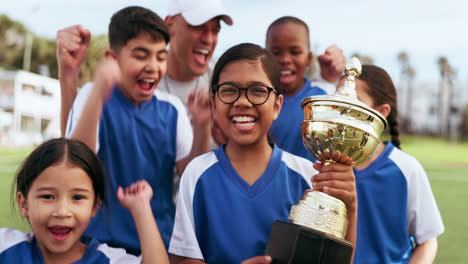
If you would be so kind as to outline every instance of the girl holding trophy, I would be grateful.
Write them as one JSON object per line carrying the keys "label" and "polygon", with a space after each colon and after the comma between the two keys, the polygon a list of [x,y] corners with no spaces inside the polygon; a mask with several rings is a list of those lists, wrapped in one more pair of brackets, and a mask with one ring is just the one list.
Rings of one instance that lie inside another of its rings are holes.
{"label": "girl holding trophy", "polygon": [[[426,174],[423,168],[415,158],[400,150],[400,144],[397,119],[398,118],[396,89],[389,75],[381,68],[371,65],[363,65],[361,74],[356,80],[356,92],[359,99],[382,114],[387,119],[390,128],[391,142],[381,143],[376,152],[369,160],[357,166],[354,170],[356,177],[356,185],[359,203],[357,232],[357,242],[354,263],[430,263],[434,260],[437,249],[437,236],[444,232],[443,223]],[[346,78],[342,78],[339,88]]]}
{"label": "girl holding trophy", "polygon": [[283,100],[280,89],[278,67],[272,54],[258,45],[250,44],[241,44],[231,48],[222,55],[215,66],[210,87],[210,97],[214,119],[228,139],[227,143],[218,149],[198,157],[189,164],[182,177],[178,197],[174,229],[169,249],[174,263],[238,263],[249,258],[248,263],[270,263],[272,258],[255,256],[263,255],[273,222],[280,220],[287,221],[291,206],[299,200],[305,191],[312,186],[346,202],[350,222],[347,239],[355,243],[357,201],[354,176],[351,167],[343,164],[333,164],[323,167],[319,164],[313,164],[319,173],[313,169],[311,162],[283,151],[268,140],[268,131],[280,112]]}

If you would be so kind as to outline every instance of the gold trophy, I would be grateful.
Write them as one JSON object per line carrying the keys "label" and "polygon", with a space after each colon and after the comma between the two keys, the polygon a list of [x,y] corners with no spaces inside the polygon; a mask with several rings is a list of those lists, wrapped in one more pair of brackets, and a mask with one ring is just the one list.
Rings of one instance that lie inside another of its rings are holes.
{"label": "gold trophy", "polygon": [[[379,136],[387,125],[386,119],[379,113],[357,99],[354,80],[361,74],[362,67],[359,60],[354,57],[348,63],[345,70],[347,79],[343,87],[339,88],[335,95],[313,96],[305,98],[301,103],[304,113],[304,120],[301,125],[302,137],[306,149],[318,160],[326,165],[332,163],[341,163],[355,166],[365,161],[373,155],[380,143]],[[345,238],[348,225],[346,205],[342,201],[322,192],[314,190],[307,190],[298,204],[292,206],[289,219],[291,223],[287,223],[279,221],[274,223],[267,247],[266,253],[273,256],[275,263],[349,263],[352,253],[352,246]]]}

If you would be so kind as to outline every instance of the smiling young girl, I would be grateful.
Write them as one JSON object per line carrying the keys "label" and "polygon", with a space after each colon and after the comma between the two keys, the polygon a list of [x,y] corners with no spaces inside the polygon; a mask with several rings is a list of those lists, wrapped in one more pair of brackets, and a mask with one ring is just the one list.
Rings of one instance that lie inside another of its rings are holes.
{"label": "smiling young girl", "polygon": [[272,259],[267,257],[252,258],[259,255],[263,255],[273,222],[277,220],[287,221],[291,206],[300,200],[304,191],[311,188],[311,176],[316,175],[312,178],[314,188],[322,189],[327,193],[342,200],[347,204],[350,221],[348,239],[354,241],[356,210],[356,195],[354,185],[354,177],[351,167],[339,164],[321,167],[318,163],[315,168],[321,170],[317,175],[311,162],[283,151],[273,144],[268,142],[267,135],[273,121],[278,117],[283,100],[279,86],[279,70],[274,58],[270,52],[255,44],[241,44],[231,48],[222,55],[215,66],[211,83],[211,101],[214,119],[228,139],[227,144],[197,158],[189,164],[182,177],[178,198],[175,225],[169,251],[174,263],[237,263],[250,258],[249,263],[268,263]]}
{"label": "smiling young girl", "polygon": [[[97,157],[85,144],[74,140],[61,138],[50,140],[42,144],[27,157],[19,169],[15,179],[16,200],[21,216],[27,219],[33,232],[26,233],[6,228],[0,228],[0,263],[73,263],[77,264],[94,263],[141,263],[141,257],[126,254],[125,250],[110,247],[84,235],[83,234],[90,220],[104,201],[104,193],[105,179],[103,170]],[[117,196],[122,205],[129,210],[133,217],[138,230],[142,248],[142,256],[144,263],[168,263],[167,255],[153,216],[150,205],[152,190],[148,183],[139,181],[124,189],[120,188]]]}
{"label": "smiling young girl", "polygon": [[[388,120],[392,142],[381,143],[376,152],[369,160],[355,168],[357,194],[359,202],[357,246],[355,256],[355,263],[433,263],[437,250],[437,238],[445,229],[426,174],[423,168],[415,158],[400,150],[400,144],[398,128],[397,96],[395,87],[389,75],[382,68],[372,65],[363,65],[361,74],[356,80],[356,92],[359,99],[382,114]],[[344,77],[340,84],[344,83]]]}

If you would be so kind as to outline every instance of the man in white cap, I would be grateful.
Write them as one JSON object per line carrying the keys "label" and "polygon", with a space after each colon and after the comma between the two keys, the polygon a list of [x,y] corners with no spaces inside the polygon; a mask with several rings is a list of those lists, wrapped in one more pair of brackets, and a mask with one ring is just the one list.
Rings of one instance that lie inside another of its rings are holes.
{"label": "man in white cap", "polygon": [[169,0],[168,15],[165,20],[166,24],[168,25],[171,37],[171,42],[169,50],[167,66],[167,73],[159,85],[158,89],[168,92],[177,96],[187,105],[188,97],[190,92],[202,88],[207,90],[211,76],[211,71],[214,65],[211,59],[217,44],[218,37],[221,27],[221,20],[228,25],[233,25],[232,19],[223,8],[221,0],[203,0],[202,2],[191,0]]}

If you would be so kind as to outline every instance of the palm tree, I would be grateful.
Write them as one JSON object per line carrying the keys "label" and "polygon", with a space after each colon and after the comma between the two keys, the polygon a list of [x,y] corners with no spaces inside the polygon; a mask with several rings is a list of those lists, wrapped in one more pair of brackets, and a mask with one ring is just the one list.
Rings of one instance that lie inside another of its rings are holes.
{"label": "palm tree", "polygon": [[415,70],[412,66],[408,64],[407,67],[407,96],[406,107],[408,124],[407,125],[407,132],[413,132],[412,123],[413,117],[412,112],[413,114],[412,104],[413,106],[413,82],[415,78],[416,74]]}
{"label": "palm tree", "polygon": [[412,113],[413,93],[413,89],[412,84],[416,74],[415,69],[410,65],[409,61],[409,57],[408,52],[402,51],[397,54],[398,61],[400,65],[401,73],[402,86],[406,93],[404,113],[405,118],[402,123],[403,123],[403,128],[405,132],[412,133]]}
{"label": "palm tree", "polygon": [[[449,127],[449,122],[448,120],[444,120],[444,109],[448,109],[444,106],[444,93],[448,90],[444,88],[448,85],[447,79],[448,81],[448,77],[450,70],[450,66],[447,58],[443,56],[441,56],[440,58],[439,56],[437,63],[438,63],[440,75],[441,79],[438,92],[438,113],[439,123],[440,135],[443,136],[449,131],[444,129]],[[450,96],[449,99],[450,101]],[[449,112],[448,110],[447,113]]]}

